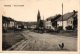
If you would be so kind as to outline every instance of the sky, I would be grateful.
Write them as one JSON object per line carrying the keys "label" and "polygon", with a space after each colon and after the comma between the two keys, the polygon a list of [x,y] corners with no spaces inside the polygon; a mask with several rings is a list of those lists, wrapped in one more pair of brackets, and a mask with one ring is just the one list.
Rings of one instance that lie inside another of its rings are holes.
{"label": "sky", "polygon": [[[2,15],[13,18],[14,19],[18,21],[27,21],[25,22],[30,21],[36,21],[37,19],[37,14],[39,9],[41,15],[41,19],[43,19],[44,16],[44,20],[45,19],[51,16],[55,16],[57,14],[61,14],[62,12],[62,2],[63,4],[63,14],[70,12],[74,11],[72,10],[77,10],[78,12],[79,4],[79,0],[0,0],[0,5],[1,3],[0,7],[1,6],[0,8],[3,13],[2,14]],[[15,5],[25,5],[23,6],[13,6]],[[5,6],[6,5],[11,5],[11,7]]]}

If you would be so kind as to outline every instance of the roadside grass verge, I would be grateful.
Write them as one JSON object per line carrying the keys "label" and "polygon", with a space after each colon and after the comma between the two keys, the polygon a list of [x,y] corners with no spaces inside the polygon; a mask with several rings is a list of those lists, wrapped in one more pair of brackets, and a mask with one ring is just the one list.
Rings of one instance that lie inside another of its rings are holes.
{"label": "roadside grass verge", "polygon": [[24,39],[24,36],[21,35],[20,32],[15,32],[17,33],[13,32],[8,32],[10,33],[3,33],[2,38],[2,50],[5,50],[11,47],[11,46]]}

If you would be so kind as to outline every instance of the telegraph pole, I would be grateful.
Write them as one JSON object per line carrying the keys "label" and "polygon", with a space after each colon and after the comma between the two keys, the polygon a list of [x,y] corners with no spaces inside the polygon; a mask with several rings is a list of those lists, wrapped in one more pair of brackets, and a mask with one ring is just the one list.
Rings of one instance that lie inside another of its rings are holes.
{"label": "telegraph pole", "polygon": [[43,26],[45,27],[44,16],[43,17]]}
{"label": "telegraph pole", "polygon": [[63,2],[62,4],[62,30],[63,28]]}

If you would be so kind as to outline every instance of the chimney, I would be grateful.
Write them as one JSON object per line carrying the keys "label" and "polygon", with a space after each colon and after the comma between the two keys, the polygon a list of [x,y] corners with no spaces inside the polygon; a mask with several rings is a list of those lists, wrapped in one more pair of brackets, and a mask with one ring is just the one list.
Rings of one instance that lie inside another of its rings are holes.
{"label": "chimney", "polygon": [[77,13],[74,9],[73,12],[74,14]]}

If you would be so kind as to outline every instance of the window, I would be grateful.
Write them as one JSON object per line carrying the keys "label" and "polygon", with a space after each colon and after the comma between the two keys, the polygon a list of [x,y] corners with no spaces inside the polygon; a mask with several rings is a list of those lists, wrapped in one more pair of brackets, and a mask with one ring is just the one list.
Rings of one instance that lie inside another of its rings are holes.
{"label": "window", "polygon": [[72,25],[72,20],[71,23]]}

